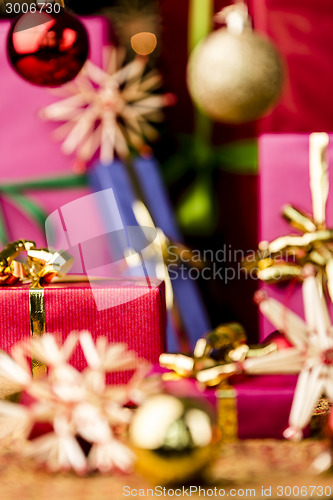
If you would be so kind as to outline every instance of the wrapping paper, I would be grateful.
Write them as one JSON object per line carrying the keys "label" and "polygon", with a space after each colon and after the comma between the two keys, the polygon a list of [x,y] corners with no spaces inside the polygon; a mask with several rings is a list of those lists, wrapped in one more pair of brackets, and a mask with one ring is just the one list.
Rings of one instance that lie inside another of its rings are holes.
{"label": "wrapping paper", "polygon": [[[223,388],[200,390],[193,380],[185,379],[164,382],[167,391],[179,396],[200,397],[209,402],[217,410],[219,423],[222,433],[222,441],[228,442],[238,439],[283,439],[283,432],[288,426],[288,420],[297,379],[295,375],[270,375],[268,376],[242,376],[230,378],[230,384]],[[304,435],[309,435],[307,429]]]}
{"label": "wrapping paper", "polygon": [[[297,230],[293,231],[281,216],[281,209],[284,204],[289,203],[311,214],[312,210],[312,205],[309,181],[309,134],[267,134],[261,136],[259,140],[259,178],[260,190],[259,239],[269,241],[277,237],[292,233],[297,234]],[[278,300],[298,314],[304,317],[301,292],[300,286],[272,286],[264,285],[270,296]],[[329,135],[330,139],[327,151],[329,170],[329,182],[331,187],[333,184],[333,135]],[[327,227],[333,227],[333,194],[331,190],[328,197],[326,215]],[[260,317],[260,339],[262,340],[275,329],[267,320]]]}
{"label": "wrapping paper", "polygon": [[[67,156],[61,152],[59,143],[51,136],[55,127],[53,123],[42,121],[38,115],[40,110],[58,99],[50,89],[36,86],[28,83],[18,76],[9,64],[6,53],[6,40],[10,25],[9,20],[1,20],[0,25],[0,109],[3,125],[1,129],[0,142],[1,155],[0,168],[0,182],[12,182],[73,174],[73,156]],[[2,198],[1,205],[9,231],[9,240],[16,240],[22,238],[28,238],[36,241],[38,246],[44,246],[46,242],[43,231],[39,228],[13,204]],[[89,192],[87,188],[70,189],[29,192],[29,198],[40,205],[47,214]],[[107,20],[101,17],[92,17],[81,19],[88,32],[90,45],[90,59],[97,64],[101,65],[102,59],[102,47],[109,43],[109,28]]]}
{"label": "wrapping paper", "polygon": [[[70,283],[45,286],[45,305],[46,331],[52,333],[60,332],[62,339],[66,338],[70,331],[89,330],[95,340],[100,334],[108,337],[109,341],[126,343],[129,349],[136,351],[138,355],[152,363],[156,363],[164,347],[165,339],[165,313],[164,284],[156,285],[152,282],[150,287],[138,280],[95,283],[93,292],[90,283]],[[0,290],[0,314],[2,318],[0,348],[9,352],[12,345],[22,339],[30,336],[29,294],[28,286],[3,287]],[[86,366],[84,360],[82,351],[78,347],[70,361],[79,371]],[[116,373],[112,378],[112,383],[119,383],[127,380],[128,374]],[[99,306],[102,302],[104,307]]]}
{"label": "wrapping paper", "polygon": [[284,430],[288,427],[288,420],[297,379],[297,376],[282,375],[269,375],[235,379],[231,389],[217,391],[217,401],[220,421],[222,428],[226,433],[228,438],[232,438],[235,432],[239,439],[266,438],[282,439]]}
{"label": "wrapping paper", "polygon": [[[182,241],[172,214],[172,209],[162,182],[157,162],[153,159],[136,158],[133,166],[140,183],[146,202],[156,226],[162,229],[166,236],[177,241]],[[186,337],[189,341],[190,348],[194,346],[195,342],[210,329],[209,321],[196,283],[187,276],[186,265],[182,264],[185,268],[184,273],[175,277],[175,273],[171,274],[174,295],[181,315]],[[135,199],[135,194],[127,170],[121,162],[116,161],[109,166],[97,165],[90,173],[90,180],[93,187],[97,190],[112,188],[124,226],[136,226],[137,224],[132,208],[132,204]],[[180,350],[179,338],[177,330],[169,314],[167,328],[167,351],[176,352]],[[114,215],[103,210],[104,218],[110,218]],[[107,225],[110,220],[106,220]]]}

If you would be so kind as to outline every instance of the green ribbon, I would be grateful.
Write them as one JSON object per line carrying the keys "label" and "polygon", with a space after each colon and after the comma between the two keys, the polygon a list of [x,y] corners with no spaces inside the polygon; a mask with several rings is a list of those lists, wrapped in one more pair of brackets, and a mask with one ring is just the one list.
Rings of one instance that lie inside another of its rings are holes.
{"label": "green ribbon", "polygon": [[[189,56],[191,53],[201,41],[205,39],[210,32],[212,27],[212,20],[214,12],[214,0],[190,0],[189,7],[189,14],[188,23],[189,27],[188,32],[188,52]],[[208,116],[204,115],[197,107],[195,110],[195,135],[198,139],[203,140],[207,143],[207,145],[211,143],[212,127],[212,123]]]}
{"label": "green ribbon", "polygon": [[[199,43],[207,37],[211,30],[214,11],[214,0],[190,0],[189,6],[188,29],[188,52],[189,56],[191,53]],[[209,145],[211,141],[212,129],[212,123],[208,116],[204,115],[197,107],[195,110],[195,135],[198,139],[203,140]]]}
{"label": "green ribbon", "polygon": [[205,171],[210,174],[217,168],[225,171],[243,175],[244,174],[254,175],[257,173],[258,159],[258,146],[256,138],[240,140],[235,141],[218,146],[208,148],[205,144],[198,139],[190,136],[182,136],[180,139],[180,148],[178,153],[166,161],[163,166],[163,176],[167,185],[171,185],[177,182],[188,173],[191,172],[192,176],[196,176]]}
{"label": "green ribbon", "polygon": [[184,178],[191,178],[191,183],[180,199],[177,209],[177,217],[180,225],[187,234],[196,235],[209,235],[213,233],[217,223],[218,204],[214,189],[214,177],[213,172],[218,169],[236,174],[256,175],[257,171],[258,156],[257,139],[250,139],[224,144],[218,147],[209,147],[203,142],[194,137],[183,136],[179,152],[164,164],[163,173],[165,181],[169,186]]}
{"label": "green ribbon", "polygon": [[[87,177],[84,175],[77,175],[73,174],[53,177],[49,177],[33,180],[29,180],[16,182],[4,183],[0,185],[0,197],[9,201],[21,211],[25,216],[29,218],[43,230],[45,227],[45,221],[48,215],[39,204],[29,198],[26,192],[32,190],[39,191],[76,188],[82,187],[87,185]],[[0,210],[0,241],[1,245],[7,244],[10,240],[7,225],[2,212]]]}
{"label": "green ribbon", "polygon": [[207,36],[211,29],[211,24],[214,11],[214,4],[213,0],[190,0],[189,7],[189,19],[188,42],[188,48],[190,53],[195,47],[195,46]]}

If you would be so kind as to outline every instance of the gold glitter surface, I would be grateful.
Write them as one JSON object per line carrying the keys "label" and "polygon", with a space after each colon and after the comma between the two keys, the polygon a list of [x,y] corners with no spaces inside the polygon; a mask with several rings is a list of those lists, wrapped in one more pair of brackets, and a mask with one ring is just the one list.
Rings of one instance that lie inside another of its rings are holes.
{"label": "gold glitter surface", "polygon": [[[332,486],[332,477],[328,475],[314,477],[306,471],[312,462],[326,447],[325,441],[306,440],[297,444],[285,441],[265,440],[249,440],[224,445],[219,458],[211,470],[209,481],[205,487],[209,489],[215,486],[226,490],[226,494],[233,488],[254,488],[256,494],[251,498],[262,499],[262,487],[267,488],[272,486],[272,494],[278,486],[322,486]],[[150,484],[139,476],[135,474],[127,476],[115,475],[110,476],[92,475],[82,478],[72,474],[58,474],[52,475],[43,470],[34,468],[30,462],[17,458],[9,453],[8,449],[3,444],[0,450],[0,500],[101,500],[106,498],[119,499],[123,498],[123,487],[127,486],[134,490],[153,488]],[[146,494],[146,498],[152,498],[152,492]],[[192,499],[198,499],[199,495],[192,495]],[[282,495],[278,498],[288,498]]]}

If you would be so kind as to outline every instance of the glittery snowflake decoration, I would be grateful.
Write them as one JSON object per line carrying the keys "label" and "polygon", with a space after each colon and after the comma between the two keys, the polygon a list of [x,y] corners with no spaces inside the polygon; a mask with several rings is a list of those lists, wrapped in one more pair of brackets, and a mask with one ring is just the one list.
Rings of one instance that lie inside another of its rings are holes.
{"label": "glittery snowflake decoration", "polygon": [[146,150],[146,141],[153,141],[158,135],[156,130],[152,124],[163,121],[162,107],[173,104],[175,98],[170,94],[159,94],[155,92],[161,86],[161,77],[157,71],[152,70],[145,74],[147,62],[146,58],[139,56],[127,64],[121,67],[121,63],[124,57],[124,52],[119,49],[107,48],[104,67],[102,69],[88,60],[78,77],[54,92],[61,95],[62,99],[48,106],[41,111],[41,117],[49,121],[66,122],[54,131],[54,135],[57,140],[62,140],[62,150],[66,155],[75,153],[80,164],[86,165],[99,150],[100,163],[107,164],[113,161],[115,154],[122,158],[128,157],[131,148],[141,153]]}
{"label": "glittery snowflake decoration", "polygon": [[[107,337],[99,337],[95,344],[89,332],[72,332],[63,344],[58,343],[54,335],[48,334],[14,345],[11,357],[4,353],[0,353],[0,378],[22,392],[33,401],[26,405],[0,401],[0,439],[10,438],[18,444],[18,452],[44,465],[51,471],[73,470],[81,475],[91,471],[109,472],[115,470],[127,473],[133,471],[134,455],[124,442],[123,435],[131,419],[132,410],[124,406],[130,401],[134,402],[144,398],[146,388],[142,381],[150,367],[146,362],[137,358],[136,354],[128,350],[124,344],[109,344]],[[116,386],[106,386],[106,373],[123,371],[124,370],[135,370],[134,374],[127,384]],[[79,344],[82,348],[88,367],[79,373],[68,361]],[[32,378],[29,358],[35,359],[48,366],[48,375],[37,378]],[[40,423],[47,424],[50,430],[37,437],[32,438],[32,432]],[[158,389],[149,383],[148,393]]]}
{"label": "glittery snowflake decoration", "polygon": [[[289,418],[289,426],[284,433],[284,437],[295,440],[300,440],[303,434],[303,430],[309,423],[320,398],[325,395],[333,402],[333,329],[322,288],[315,276],[314,266],[308,265],[304,269],[304,281],[302,287],[305,318],[305,322],[297,315],[274,299],[261,295],[259,302],[261,311],[277,329],[282,331],[293,346],[278,353],[282,362],[287,362],[290,357],[290,352],[298,353],[298,359],[296,364],[300,366],[299,374]],[[270,358],[274,360],[274,354],[267,356],[264,362],[270,362]]]}

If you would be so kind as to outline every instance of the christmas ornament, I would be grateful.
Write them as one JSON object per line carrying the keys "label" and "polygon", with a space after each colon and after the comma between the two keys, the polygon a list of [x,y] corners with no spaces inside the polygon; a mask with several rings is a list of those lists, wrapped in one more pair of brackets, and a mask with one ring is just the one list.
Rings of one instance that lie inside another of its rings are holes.
{"label": "christmas ornament", "polygon": [[309,160],[309,173],[313,212],[312,216],[289,204],[285,205],[282,209],[282,215],[290,225],[303,234],[282,236],[270,242],[264,241],[259,244],[258,259],[250,255],[243,263],[244,271],[255,271],[260,280],[270,283],[295,279],[303,279],[303,267],[309,263],[315,266],[318,274],[318,279],[333,301],[333,229],[326,227],[326,207],[329,190],[329,182],[327,156],[327,149],[330,137],[325,133],[312,133],[309,142],[310,155]]}
{"label": "christmas ornament", "polygon": [[157,133],[151,123],[162,121],[163,115],[161,108],[174,103],[174,98],[169,94],[159,95],[154,92],[161,84],[161,76],[153,70],[144,75],[147,59],[138,57],[124,67],[119,67],[124,56],[122,52],[115,49],[109,49],[106,54],[106,64],[103,70],[88,60],[80,75],[76,79],[61,90],[61,95],[66,97],[43,109],[41,116],[45,119],[66,122],[55,131],[55,138],[63,140],[62,151],[68,155],[76,152],[78,160],[85,164],[90,160],[98,150],[101,163],[108,164],[113,161],[115,153],[122,158],[129,156],[130,147],[140,152],[146,149],[145,140],[155,140]]}
{"label": "christmas ornament", "polygon": [[250,26],[246,6],[242,2],[221,11],[217,18],[226,22],[226,26],[212,33],[194,49],[189,60],[187,72],[187,80],[190,93],[195,103],[207,114],[215,120],[232,123],[238,123],[250,121],[260,117],[273,106],[281,92],[283,81],[283,65],[279,54],[273,44],[253,31]]}
{"label": "christmas ornament", "polygon": [[[56,4],[43,4],[46,5],[35,12],[29,12],[19,17],[13,25],[9,33],[7,43],[9,59],[14,69],[26,80],[36,85],[53,87],[61,85],[73,79],[80,71],[87,58],[89,47],[87,33],[81,22],[75,17],[67,12],[63,8],[55,9]],[[45,8],[49,5],[53,5],[53,9]]]}
{"label": "christmas ornament", "polygon": [[275,331],[265,338],[265,343],[269,343],[269,344],[273,343],[279,351],[282,350],[292,347],[292,345],[286,337],[281,332],[277,331]]}
{"label": "christmas ornament", "polygon": [[[51,471],[72,470],[81,475],[91,471],[109,472],[115,470],[128,473],[132,470],[135,458],[133,453],[124,442],[124,433],[132,416],[132,411],[124,407],[129,401],[136,402],[144,399],[146,389],[140,384],[150,368],[123,344],[109,344],[106,337],[100,336],[95,343],[88,331],[70,333],[62,346],[53,334],[49,334],[13,345],[12,357],[0,352],[0,379],[24,391],[33,402],[28,406],[5,402],[0,402],[0,438],[14,438],[15,451],[21,455],[32,458],[37,462],[43,464]],[[106,372],[136,369],[130,383],[120,386],[106,386]],[[80,345],[88,367],[81,373],[67,363],[74,351]],[[30,357],[36,359],[48,367],[48,374],[38,379],[32,377],[29,361]],[[48,424],[49,432],[40,435],[35,428],[41,424]]]}
{"label": "christmas ornament", "polygon": [[166,394],[160,394],[149,397],[136,412],[131,424],[129,432],[130,441],[137,456],[137,467],[140,472],[157,484],[176,483],[183,482],[198,475],[212,462],[218,449],[219,433],[211,408],[204,401],[192,399],[180,398]]}

